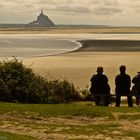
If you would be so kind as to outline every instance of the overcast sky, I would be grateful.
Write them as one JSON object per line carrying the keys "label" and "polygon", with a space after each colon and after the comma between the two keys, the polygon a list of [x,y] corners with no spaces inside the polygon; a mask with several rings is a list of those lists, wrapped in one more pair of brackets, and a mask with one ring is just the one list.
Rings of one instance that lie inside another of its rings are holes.
{"label": "overcast sky", "polygon": [[40,12],[41,8],[44,9],[44,13],[46,13],[49,17],[51,19],[57,24],[91,24],[112,25],[127,25],[140,26],[140,0],[0,0],[0,23],[27,23],[31,21],[36,19],[36,17]]}

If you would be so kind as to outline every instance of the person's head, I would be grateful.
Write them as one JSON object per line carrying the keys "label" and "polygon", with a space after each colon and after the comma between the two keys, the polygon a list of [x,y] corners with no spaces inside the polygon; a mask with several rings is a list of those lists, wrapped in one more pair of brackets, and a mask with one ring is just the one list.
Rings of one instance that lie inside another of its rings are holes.
{"label": "person's head", "polygon": [[104,67],[100,66],[98,67],[97,68],[97,72],[98,74],[102,74],[104,71],[103,72],[103,68]]}
{"label": "person's head", "polygon": [[121,73],[125,73],[126,69],[126,66],[125,65],[121,65],[120,67],[120,71]]}
{"label": "person's head", "polygon": [[138,71],[137,74],[140,75],[140,71]]}

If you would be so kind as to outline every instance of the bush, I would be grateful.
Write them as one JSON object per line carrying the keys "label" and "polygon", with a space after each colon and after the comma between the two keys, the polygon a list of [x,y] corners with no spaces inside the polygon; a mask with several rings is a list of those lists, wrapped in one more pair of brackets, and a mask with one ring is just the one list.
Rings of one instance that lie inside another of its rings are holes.
{"label": "bush", "polygon": [[88,85],[87,88],[80,90],[81,95],[84,101],[93,101],[94,100],[93,95],[91,95]]}
{"label": "bush", "polygon": [[50,103],[63,103],[61,102],[65,103],[73,101],[77,101],[81,99],[80,98],[78,91],[75,89],[74,85],[66,80],[52,80],[54,81],[49,81],[47,84],[47,89],[48,89],[47,93],[48,95],[47,102]]}
{"label": "bush", "polygon": [[32,70],[33,69],[27,68],[22,64],[22,61],[18,61],[17,59],[14,59],[10,61],[8,60],[1,62],[0,63],[0,101],[14,102],[29,103],[41,103],[43,94],[45,94],[46,90],[45,79],[40,76],[34,74]]}
{"label": "bush", "polygon": [[0,62],[0,101],[12,102],[29,103],[65,103],[67,102],[79,100],[79,96],[78,92],[75,88],[74,85],[66,80],[58,80],[48,81],[44,78],[34,73],[32,69],[30,68],[25,67],[22,63],[23,62],[16,59],[10,60],[12,61],[6,60],[7,61]]}

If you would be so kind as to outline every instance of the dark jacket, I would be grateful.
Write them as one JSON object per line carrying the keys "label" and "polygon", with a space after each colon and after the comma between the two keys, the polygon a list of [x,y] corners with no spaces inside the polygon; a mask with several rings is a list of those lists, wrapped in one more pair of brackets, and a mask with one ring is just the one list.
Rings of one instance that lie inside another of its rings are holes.
{"label": "dark jacket", "polygon": [[97,74],[93,75],[90,81],[91,81],[91,90],[90,90],[92,94],[109,94],[110,92],[110,87],[108,83],[108,79],[106,75],[102,74]]}
{"label": "dark jacket", "polygon": [[140,94],[140,73],[138,73],[132,80],[132,82],[134,85],[132,89],[132,92],[136,94]]}
{"label": "dark jacket", "polygon": [[115,89],[116,94],[121,95],[126,95],[130,94],[131,80],[130,76],[127,74],[120,74],[116,76],[115,81],[116,88]]}

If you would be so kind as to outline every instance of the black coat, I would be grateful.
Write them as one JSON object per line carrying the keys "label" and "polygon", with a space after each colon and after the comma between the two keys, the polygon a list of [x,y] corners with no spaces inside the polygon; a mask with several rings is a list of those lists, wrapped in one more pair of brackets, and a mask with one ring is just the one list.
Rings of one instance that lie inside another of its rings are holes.
{"label": "black coat", "polygon": [[108,79],[106,75],[102,74],[97,74],[93,75],[90,81],[91,81],[91,89],[90,90],[92,94],[109,94],[110,92],[110,87],[108,83]]}
{"label": "black coat", "polygon": [[116,76],[115,81],[116,88],[115,89],[116,94],[121,95],[126,95],[130,94],[131,80],[130,76],[127,74],[120,74]]}
{"label": "black coat", "polygon": [[139,94],[140,96],[140,74],[138,74],[132,79],[132,83],[134,83],[134,85],[132,89],[132,92],[136,94]]}

